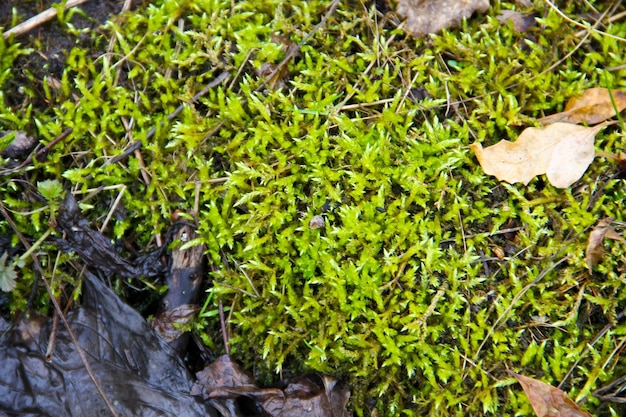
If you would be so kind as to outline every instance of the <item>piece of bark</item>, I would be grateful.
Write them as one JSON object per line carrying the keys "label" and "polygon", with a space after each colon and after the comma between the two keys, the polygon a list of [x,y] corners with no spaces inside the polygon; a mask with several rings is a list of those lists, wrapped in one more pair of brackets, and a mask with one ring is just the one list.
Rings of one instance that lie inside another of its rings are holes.
{"label": "piece of bark", "polygon": [[183,355],[189,341],[189,334],[181,329],[181,326],[191,321],[199,309],[195,305],[201,288],[203,273],[203,261],[204,245],[198,245],[183,249],[179,249],[182,245],[196,237],[195,227],[187,223],[181,223],[175,226],[175,231],[172,237],[173,241],[180,241],[180,246],[172,251],[170,269],[166,278],[168,289],[162,302],[161,312],[153,319],[152,325],[155,329],[179,354]]}

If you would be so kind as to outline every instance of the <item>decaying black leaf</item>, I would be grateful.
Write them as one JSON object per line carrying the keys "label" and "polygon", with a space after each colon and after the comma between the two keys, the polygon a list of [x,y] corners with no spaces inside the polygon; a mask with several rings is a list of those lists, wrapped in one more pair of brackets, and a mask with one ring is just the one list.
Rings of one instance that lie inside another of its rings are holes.
{"label": "decaying black leaf", "polygon": [[[115,294],[94,276],[88,273],[85,277],[83,306],[68,313],[67,320],[81,347],[85,351],[96,378],[120,415],[140,417],[168,416],[179,417],[218,416],[216,412],[191,395],[192,378],[177,354],[164,340],[159,337],[139,314],[120,300]],[[110,416],[110,412],[95,388],[65,328],[61,326],[57,329],[56,346],[48,363],[45,358],[52,322],[41,318],[30,318],[9,331],[9,324],[0,318],[0,363],[2,367],[0,374],[0,411],[34,416]]]}
{"label": "decaying black leaf", "polygon": [[161,249],[137,259],[132,263],[119,255],[108,238],[90,227],[89,223],[82,215],[76,201],[68,191],[58,213],[57,225],[65,234],[65,239],[58,239],[57,246],[63,250],[76,252],[88,266],[99,269],[105,272],[127,278],[146,277],[152,277],[162,274],[165,270],[165,266],[158,260],[162,253]]}
{"label": "decaying black leaf", "polygon": [[[171,254],[170,271],[166,278],[169,288],[163,302],[163,308],[151,326],[135,311],[123,302],[93,274],[86,272],[81,306],[65,315],[68,325],[75,337],[108,401],[120,416],[198,417],[311,416],[345,417],[349,394],[333,378],[316,374],[305,375],[288,382],[279,388],[260,388],[229,356],[224,356],[197,374],[197,382],[180,358],[188,341],[176,325],[193,318],[197,310],[196,300],[202,277],[203,246],[174,249]],[[55,331],[50,319],[35,316],[23,320],[12,326],[0,317],[0,412],[30,416],[109,416],[111,412],[92,379],[66,327],[60,325]],[[58,217],[57,223],[68,239],[59,246],[77,252],[90,267],[126,277],[151,276],[163,269],[156,256],[152,262],[143,261],[136,266],[118,255],[106,237],[90,228],[88,222],[83,218],[73,197],[68,193]],[[194,226],[187,224],[176,224],[167,240],[177,240],[184,244],[195,237]],[[52,330],[56,332],[56,343],[52,349],[48,346]]]}
{"label": "decaying black leaf", "polygon": [[[308,374],[290,381],[278,388],[259,388],[248,374],[228,356],[223,356],[199,373],[195,382],[176,352],[150,326],[138,313],[124,303],[91,273],[85,275],[83,306],[69,312],[66,317],[70,327],[82,349],[86,353],[95,377],[119,415],[141,417],[194,417],[293,416],[345,417],[349,392],[341,387],[334,378],[315,374]],[[0,317],[0,410],[12,414],[34,416],[109,416],[110,412],[95,388],[66,329],[62,325],[57,329],[56,344],[49,361],[45,359],[52,325],[50,320],[36,316],[24,320],[13,328]]]}

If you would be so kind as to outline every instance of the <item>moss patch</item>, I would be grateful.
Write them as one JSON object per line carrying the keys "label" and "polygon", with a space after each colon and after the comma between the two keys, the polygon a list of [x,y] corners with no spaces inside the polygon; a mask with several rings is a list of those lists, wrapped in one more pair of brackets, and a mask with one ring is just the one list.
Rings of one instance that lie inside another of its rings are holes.
{"label": "moss patch", "polygon": [[[263,66],[280,64],[290,46],[301,41],[323,17],[329,2],[311,1],[234,2],[215,0],[188,2],[162,0],[116,17],[86,35],[75,33],[70,16],[56,24],[90,44],[67,49],[64,69],[45,78],[36,73],[15,74],[16,64],[37,53],[12,40],[0,41],[0,87],[24,85],[19,94],[1,89],[0,126],[3,130],[25,130],[47,144],[71,126],[74,132],[31,169],[3,175],[2,202],[23,234],[35,240],[47,230],[55,207],[41,198],[35,184],[54,179],[88,199],[82,208],[100,226],[121,192],[121,202],[105,230],[113,238],[147,249],[155,235],[165,233],[174,210],[191,211],[198,196],[201,240],[213,265],[213,288],[194,329],[206,343],[217,347],[216,300],[228,307],[232,354],[265,381],[311,369],[341,376],[352,389],[351,407],[357,416],[369,416],[375,407],[381,415],[517,415],[531,412],[527,401],[506,368],[563,387],[592,411],[621,414],[619,405],[603,405],[590,393],[626,372],[620,353],[624,326],[621,312],[626,308],[625,245],[607,243],[605,259],[589,274],[583,255],[589,231],[599,219],[609,216],[623,222],[624,182],[614,176],[618,168],[611,160],[597,158],[583,178],[571,189],[557,190],[538,177],[527,186],[503,184],[483,174],[467,145],[478,140],[487,145],[514,138],[537,118],[561,110],[566,99],[592,86],[626,89],[623,42],[596,31],[587,36],[548,5],[537,2],[538,25],[526,34],[496,20],[499,10],[515,8],[513,3],[495,1],[489,12],[428,40],[414,40],[399,29],[393,14],[381,15],[372,3],[342,3],[289,63],[282,90],[263,85]],[[53,245],[42,243],[39,256],[59,295],[70,297],[77,277],[72,255],[58,253]],[[13,315],[25,307],[35,276],[26,258],[7,308]],[[596,149],[617,154],[626,144],[623,129],[611,126],[598,135]],[[167,117],[225,71],[230,77],[171,119]],[[562,12],[580,22],[590,6],[571,1],[559,5]],[[115,164],[104,164],[135,141],[143,141],[140,160],[135,154]],[[624,19],[602,28],[611,35],[626,38]],[[325,218],[322,228],[309,227],[314,215]],[[36,307],[49,308],[43,291],[39,291]],[[2,220],[1,232],[11,235],[12,229]],[[597,1],[595,6],[602,11],[610,3]]]}

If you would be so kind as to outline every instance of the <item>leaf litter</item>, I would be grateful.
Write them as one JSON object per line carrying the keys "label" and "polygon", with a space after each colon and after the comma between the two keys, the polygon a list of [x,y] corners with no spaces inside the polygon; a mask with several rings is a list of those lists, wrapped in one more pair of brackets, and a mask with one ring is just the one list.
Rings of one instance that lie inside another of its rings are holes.
{"label": "leaf litter", "polygon": [[[512,184],[520,182],[526,185],[536,176],[545,174],[552,185],[558,188],[567,188],[580,179],[586,171],[596,155],[594,143],[596,134],[606,126],[616,122],[606,121],[626,109],[626,91],[592,88],[584,91],[581,95],[571,98],[562,112],[538,120],[547,125],[540,128],[529,127],[525,129],[515,142],[503,140],[494,145],[484,148],[477,142],[470,145],[485,173]],[[624,238],[611,227],[612,218],[607,218],[600,221],[590,234],[585,252],[585,261],[590,272],[602,259],[604,251],[603,243],[605,238],[625,242]],[[599,151],[599,155],[608,156],[616,160],[620,166],[620,172],[623,171],[623,158],[610,155]],[[580,123],[596,126],[580,126]]]}
{"label": "leaf litter", "polygon": [[121,277],[128,278],[143,276],[148,277],[155,277],[165,272],[165,266],[159,261],[163,250],[157,250],[131,262],[119,255],[108,238],[91,228],[89,222],[82,216],[78,204],[72,195],[68,191],[60,208],[56,222],[59,229],[65,233],[65,238],[56,240],[57,248],[69,252],[74,252],[82,258],[90,267],[98,269],[109,274],[114,274]]}
{"label": "leaf litter", "polygon": [[259,388],[251,377],[228,355],[224,355],[196,375],[198,380],[191,390],[192,395],[200,395],[203,399],[208,400],[223,416],[240,415],[229,411],[242,407],[241,399],[245,398],[253,403],[254,407],[246,407],[261,410],[271,416],[300,416],[305,415],[313,417],[339,417],[348,416],[345,406],[349,398],[349,394],[334,377],[315,373],[305,374],[277,387]]}
{"label": "leaf litter", "polygon": [[538,121],[545,124],[549,124],[557,122],[570,123],[576,124],[583,123],[590,125],[594,125],[615,116],[626,108],[626,92],[617,90],[609,90],[605,88],[592,88],[585,91],[579,96],[574,97],[569,100],[563,112],[558,113],[539,119]]}
{"label": "leaf litter", "polygon": [[513,28],[516,32],[527,32],[532,28],[536,26],[536,22],[535,15],[531,14],[529,15],[525,15],[517,11],[504,9],[506,10],[501,10],[501,11],[497,18],[502,24],[508,24],[508,21],[512,22]]}
{"label": "leaf litter", "polygon": [[[146,321],[92,274],[87,271],[83,287],[83,306],[67,313],[66,319],[82,350],[88,353],[88,361],[95,376],[119,414],[138,417],[159,415],[180,417],[210,415],[207,406],[189,394],[192,383],[191,376],[180,358],[172,348],[152,330]],[[0,363],[4,364],[0,376],[0,408],[6,412],[36,416],[64,416],[111,415],[104,399],[99,395],[79,355],[67,329],[62,326],[55,330],[56,344],[50,360],[46,360],[46,351],[53,328],[51,320],[38,316],[32,316],[12,326],[0,317]]]}
{"label": "leaf litter", "polygon": [[[567,188],[580,179],[595,157],[595,136],[602,128],[615,122],[606,120],[616,115],[626,108],[626,92],[601,88],[593,88],[585,91],[580,95],[569,100],[564,111],[538,120],[547,125],[539,128],[532,127],[526,128],[514,143],[504,139],[494,145],[485,148],[478,142],[470,145],[485,173],[512,184],[520,182],[526,185],[536,176],[546,174],[548,181],[557,188]],[[579,122],[596,126],[578,126]]]}
{"label": "leaf litter", "polygon": [[566,188],[581,178],[595,157],[594,141],[596,134],[606,125],[600,125],[593,127],[580,126],[566,123],[555,123],[542,128],[526,128],[515,142],[505,140],[484,149],[480,143],[475,143],[469,146],[474,152],[485,173],[510,183],[520,182],[526,185],[536,176],[546,174],[550,183],[559,188]]}
{"label": "leaf litter", "polygon": [[406,19],[404,26],[414,37],[423,37],[429,34],[433,34],[452,27],[458,26],[464,18],[469,18],[475,11],[483,13],[490,7],[489,0],[466,0],[462,1],[454,0],[399,0],[397,6],[396,10],[399,15]]}
{"label": "leaf litter", "polygon": [[[276,387],[262,388],[229,356],[222,356],[194,376],[182,359],[181,334],[159,333],[160,326],[178,323],[181,315],[186,320],[194,311],[187,294],[190,285],[195,285],[196,274],[189,274],[190,283],[180,288],[184,295],[171,294],[172,284],[166,295],[171,307],[158,315],[159,326],[150,325],[139,313],[125,303],[95,275],[86,270],[84,277],[82,305],[65,314],[66,326],[55,327],[54,320],[38,315],[24,316],[12,325],[0,316],[0,363],[4,364],[0,377],[0,410],[7,413],[34,416],[62,416],[111,415],[114,410],[118,415],[174,417],[313,416],[343,417],[348,415],[346,407],[350,394],[334,377],[317,374],[307,374],[283,382]],[[159,268],[154,256],[144,258],[142,263],[128,261],[118,255],[104,236],[89,227],[72,195],[68,193],[59,213],[59,227],[66,232],[66,240],[59,245],[77,252],[90,267],[109,273],[129,277],[147,272],[152,277]],[[194,259],[198,252],[198,248],[190,247],[181,255],[180,268],[172,268],[171,275],[176,281],[198,267]],[[87,352],[88,370],[79,352]],[[96,382],[102,388],[103,396],[96,389]],[[94,263],[87,263],[94,254]]]}
{"label": "leaf litter", "polygon": [[538,417],[592,417],[591,414],[583,410],[561,390],[550,385],[532,378],[521,375],[509,370],[506,371],[518,380]]}
{"label": "leaf litter", "polygon": [[8,253],[4,252],[0,257],[0,290],[5,292],[9,292],[13,290],[16,286],[16,282],[17,274],[13,266],[14,265],[6,264]]}
{"label": "leaf litter", "polygon": [[585,251],[585,260],[590,271],[601,261],[604,253],[604,239],[610,239],[619,241],[626,244],[626,240],[613,228],[612,224],[613,218],[608,217],[599,221],[596,226],[590,234],[588,240],[588,244]]}

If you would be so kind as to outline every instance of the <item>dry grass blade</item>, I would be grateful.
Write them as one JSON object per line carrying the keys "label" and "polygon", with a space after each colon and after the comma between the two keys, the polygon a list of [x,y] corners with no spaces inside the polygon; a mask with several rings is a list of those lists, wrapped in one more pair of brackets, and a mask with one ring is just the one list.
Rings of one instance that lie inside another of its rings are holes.
{"label": "dry grass blade", "polygon": [[[20,36],[28,32],[36,27],[53,19],[57,16],[58,13],[56,8],[52,7],[37,15],[34,16],[22,23],[3,33],[3,37],[6,39],[13,35]],[[89,0],[68,0],[65,6],[65,10],[85,3]]]}
{"label": "dry grass blade", "polygon": [[572,257],[569,255],[562,258],[550,266],[541,271],[539,275],[523,288],[520,292],[515,295],[506,309],[498,318],[487,334],[474,355],[473,361],[477,361],[479,357],[480,353],[487,342],[491,337],[495,331],[507,317],[517,303],[524,295],[528,290],[534,286],[550,272],[556,268],[561,264]]}

